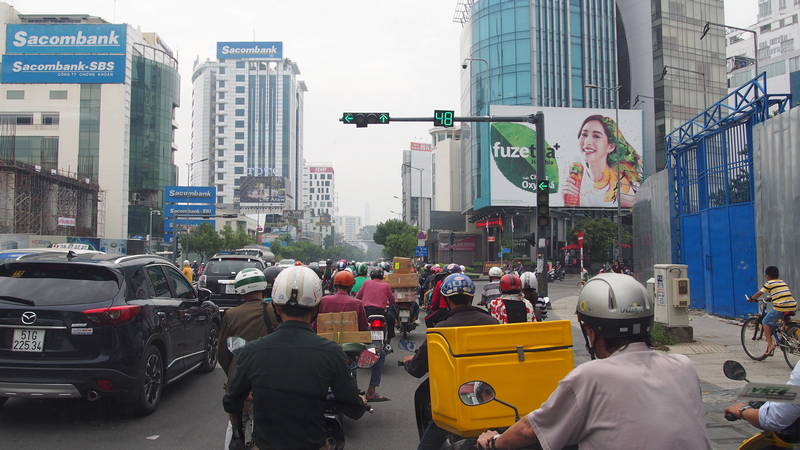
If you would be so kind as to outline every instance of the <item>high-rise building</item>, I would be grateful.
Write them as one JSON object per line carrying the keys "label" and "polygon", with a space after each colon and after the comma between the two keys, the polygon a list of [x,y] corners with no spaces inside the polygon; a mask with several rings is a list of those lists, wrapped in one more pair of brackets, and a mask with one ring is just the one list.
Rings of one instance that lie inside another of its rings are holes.
{"label": "high-rise building", "polygon": [[[148,235],[151,210],[161,209],[163,186],[175,183],[174,153],[175,110],[179,104],[179,82],[178,63],[171,49],[156,33],[144,32],[127,24],[112,24],[99,17],[79,14],[22,14],[6,3],[0,3],[0,46],[3,77],[0,86],[0,116],[5,123],[14,123],[14,132],[0,139],[0,158],[39,166],[49,173],[67,173],[87,183],[99,185],[99,204],[95,198],[91,219],[77,219],[66,212],[55,233],[68,233],[67,227],[81,227],[95,231],[99,237],[118,239]],[[154,234],[160,234],[160,223],[153,223]]]}
{"label": "high-rise building", "polygon": [[311,240],[321,245],[325,238],[334,234],[335,219],[337,212],[334,170],[332,163],[305,163],[302,180],[303,208],[304,212],[300,227],[302,238]]}
{"label": "high-rise building", "polygon": [[460,145],[461,129],[445,128],[438,127],[430,130],[433,142],[432,163],[432,211],[463,211],[466,207],[466,200],[461,175],[462,171],[461,167],[462,157]]}
{"label": "high-rise building", "polygon": [[335,223],[336,229],[336,233],[342,236],[342,239],[346,242],[350,242],[358,240],[362,227],[362,218],[358,216],[338,216]]}
{"label": "high-rise building", "polygon": [[[792,0],[749,0],[758,3],[758,13],[757,22],[747,28],[755,32],[758,44],[758,57],[759,71],[766,73],[768,94],[792,93],[792,105],[797,105],[800,100],[800,22],[798,18],[800,14],[800,1]],[[727,41],[728,75],[729,89],[734,90],[754,77],[754,65],[755,51],[752,34],[736,30],[731,30],[726,36]]]}
{"label": "high-rise building", "polygon": [[411,142],[408,150],[403,150],[403,163],[401,164],[403,220],[408,223],[416,226],[421,230],[427,230],[430,224],[431,201],[432,197],[431,187],[433,171],[432,150],[432,145],[428,143]]}
{"label": "high-rise building", "polygon": [[304,82],[298,79],[300,72],[296,63],[284,57],[282,42],[217,42],[217,60],[195,61],[193,77],[192,140],[190,185],[217,186],[217,203],[247,213],[281,214],[285,210],[302,210],[303,144],[303,96],[307,89]]}

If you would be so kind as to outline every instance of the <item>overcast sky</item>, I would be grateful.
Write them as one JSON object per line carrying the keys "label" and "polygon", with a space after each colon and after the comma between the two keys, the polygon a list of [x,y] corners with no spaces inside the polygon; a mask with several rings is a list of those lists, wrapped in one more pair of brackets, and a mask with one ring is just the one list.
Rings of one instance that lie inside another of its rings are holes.
{"label": "overcast sky", "polygon": [[[398,123],[361,129],[340,124],[337,120],[343,111],[387,111],[396,116],[424,116],[432,114],[433,109],[459,109],[459,34],[462,26],[451,21],[457,0],[353,0],[334,2],[319,0],[240,0],[227,2],[143,0],[19,0],[10,2],[22,13],[82,13],[100,16],[111,22],[128,23],[145,31],[157,32],[178,54],[182,84],[181,107],[178,111],[177,162],[183,172],[189,158],[190,142],[192,65],[195,58],[215,58],[216,41],[284,41],[284,56],[296,62],[309,89],[305,98],[305,158],[310,162],[334,162],[340,214],[364,216],[366,203],[370,204],[370,223],[376,223],[393,216],[390,210],[401,211],[401,202],[393,197],[401,195],[400,172],[402,153],[410,141],[430,142],[429,124]],[[755,22],[758,0],[726,0],[726,23],[745,27]]]}

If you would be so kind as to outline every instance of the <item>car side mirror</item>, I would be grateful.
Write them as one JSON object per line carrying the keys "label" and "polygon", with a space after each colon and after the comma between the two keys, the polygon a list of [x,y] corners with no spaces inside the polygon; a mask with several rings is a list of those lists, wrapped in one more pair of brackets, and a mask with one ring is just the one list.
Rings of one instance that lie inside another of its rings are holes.
{"label": "car side mirror", "polygon": [[211,299],[212,295],[212,293],[209,289],[203,288],[198,288],[197,290],[198,294],[198,298],[202,301],[206,301]]}

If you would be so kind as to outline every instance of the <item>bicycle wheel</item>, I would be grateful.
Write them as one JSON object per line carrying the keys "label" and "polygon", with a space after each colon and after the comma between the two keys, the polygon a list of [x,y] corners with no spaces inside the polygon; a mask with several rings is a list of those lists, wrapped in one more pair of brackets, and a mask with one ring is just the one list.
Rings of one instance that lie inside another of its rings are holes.
{"label": "bicycle wheel", "polygon": [[800,360],[800,326],[796,325],[791,325],[785,331],[785,342],[780,346],[786,362],[789,366],[792,370]]}
{"label": "bicycle wheel", "polygon": [[760,361],[765,359],[765,353],[767,349],[767,342],[764,336],[763,327],[758,317],[752,317],[745,320],[741,327],[741,341],[744,351],[751,359]]}

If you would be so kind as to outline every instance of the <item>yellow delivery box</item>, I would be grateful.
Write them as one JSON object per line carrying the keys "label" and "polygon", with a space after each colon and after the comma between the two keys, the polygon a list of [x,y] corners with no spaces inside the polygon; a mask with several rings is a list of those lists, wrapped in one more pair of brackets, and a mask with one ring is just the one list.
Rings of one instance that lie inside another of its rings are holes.
{"label": "yellow delivery box", "polygon": [[556,321],[446,328],[432,328],[427,330],[427,340],[432,413],[433,419],[439,427],[463,437],[473,437],[490,428],[511,426],[515,420],[513,409],[495,401],[475,406],[467,406],[459,399],[459,389],[464,383],[478,381],[489,384],[494,390],[497,399],[515,406],[521,417],[538,408],[555,389],[558,384],[573,368],[572,338],[569,320]]}

